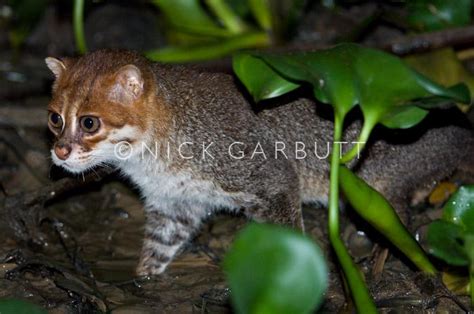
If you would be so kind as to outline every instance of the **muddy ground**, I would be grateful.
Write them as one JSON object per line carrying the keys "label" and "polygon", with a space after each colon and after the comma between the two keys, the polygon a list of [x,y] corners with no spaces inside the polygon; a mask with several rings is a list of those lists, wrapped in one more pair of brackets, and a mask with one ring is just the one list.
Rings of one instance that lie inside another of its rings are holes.
{"label": "muddy ground", "polygon": [[[236,233],[246,223],[242,217],[219,216],[211,219],[202,227],[202,231],[170,266],[164,275],[151,278],[137,278],[133,273],[138,260],[143,232],[144,215],[138,193],[123,179],[114,174],[91,173],[88,177],[79,176],[72,181],[59,169],[52,167],[49,152],[51,137],[46,126],[46,110],[52,78],[42,59],[49,54],[59,56],[73,53],[70,30],[63,20],[57,21],[50,11],[30,38],[29,48],[19,51],[0,49],[0,299],[11,298],[24,299],[43,307],[52,313],[87,313],[111,311],[115,313],[231,313],[229,294],[220,262]],[[389,313],[431,313],[438,312],[461,313],[467,310],[469,299],[464,296],[455,296],[445,289],[437,278],[426,278],[417,272],[391,248],[389,253],[382,237],[360,223],[352,224],[345,216],[342,228],[345,240],[357,262],[365,274],[371,291],[380,310]],[[373,12],[373,5],[369,4],[357,9],[324,14],[316,10],[317,19],[308,18],[294,41],[300,45],[331,42]],[[339,272],[328,244],[326,229],[326,212],[325,208],[304,207],[306,231],[323,248],[330,266],[330,286],[321,312],[352,312],[354,307],[346,303]],[[425,201],[413,210],[412,231],[423,239],[423,226],[438,216],[440,204],[429,204]],[[382,25],[365,38],[365,43],[381,46],[380,42],[400,35],[400,30]],[[101,14],[110,14],[116,20],[117,8],[112,6],[87,23],[90,33],[100,33],[103,28],[94,25],[108,19]],[[100,39],[109,38],[109,43],[125,41],[103,33],[89,40],[96,48],[101,47]],[[143,13],[138,10],[136,20],[130,18],[128,23],[142,23],[143,30],[149,30],[152,18],[143,19]],[[131,48],[146,48],[150,41],[145,32]],[[68,186],[80,185],[55,198],[51,193],[60,193],[63,181]],[[160,45],[160,36],[152,36],[154,46]],[[58,30],[57,36],[51,36],[51,26]],[[5,36],[0,32],[0,44],[5,44]],[[460,179],[452,178],[452,183],[461,184]],[[114,34],[128,36],[118,29]]]}

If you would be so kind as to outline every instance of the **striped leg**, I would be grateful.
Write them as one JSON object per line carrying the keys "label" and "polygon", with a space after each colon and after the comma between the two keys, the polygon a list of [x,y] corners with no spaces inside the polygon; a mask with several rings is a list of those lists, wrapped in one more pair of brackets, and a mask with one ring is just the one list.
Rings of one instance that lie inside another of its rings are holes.
{"label": "striped leg", "polygon": [[162,273],[166,268],[180,248],[187,242],[198,227],[199,223],[195,218],[182,215],[178,216],[170,216],[157,211],[151,211],[147,213],[145,229],[145,237],[139,264],[136,271],[138,275],[154,275]]}

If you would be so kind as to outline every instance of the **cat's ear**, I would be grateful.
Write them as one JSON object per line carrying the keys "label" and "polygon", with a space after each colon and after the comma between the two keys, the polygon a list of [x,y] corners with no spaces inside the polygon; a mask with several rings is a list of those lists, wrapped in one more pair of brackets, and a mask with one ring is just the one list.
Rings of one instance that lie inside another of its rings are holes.
{"label": "cat's ear", "polygon": [[66,70],[66,66],[64,62],[58,59],[51,57],[49,57],[45,59],[46,64],[51,71],[52,71],[56,78],[57,79],[63,75],[63,74]]}
{"label": "cat's ear", "polygon": [[136,100],[143,94],[144,86],[144,80],[141,72],[139,68],[132,64],[129,64],[122,67],[116,72],[114,85],[111,91],[110,96],[114,100],[126,104],[131,104]]}

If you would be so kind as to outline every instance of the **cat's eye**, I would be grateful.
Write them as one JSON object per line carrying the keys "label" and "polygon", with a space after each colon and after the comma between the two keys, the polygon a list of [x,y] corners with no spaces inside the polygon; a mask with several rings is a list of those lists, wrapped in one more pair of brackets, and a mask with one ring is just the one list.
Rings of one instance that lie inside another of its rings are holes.
{"label": "cat's eye", "polygon": [[49,124],[52,128],[57,129],[61,129],[63,125],[63,121],[61,117],[58,113],[52,112],[50,112],[49,115]]}
{"label": "cat's eye", "polygon": [[82,130],[88,133],[93,133],[97,131],[99,129],[100,125],[100,121],[97,117],[89,116],[85,116],[80,119],[80,125],[82,129]]}

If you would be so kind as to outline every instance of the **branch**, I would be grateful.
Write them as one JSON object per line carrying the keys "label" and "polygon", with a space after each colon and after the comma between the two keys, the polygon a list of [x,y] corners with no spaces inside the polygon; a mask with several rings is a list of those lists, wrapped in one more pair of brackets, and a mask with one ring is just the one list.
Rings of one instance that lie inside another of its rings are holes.
{"label": "branch", "polygon": [[440,31],[426,33],[413,35],[402,36],[392,41],[383,44],[377,47],[379,48],[400,56],[428,51],[445,47],[458,46],[474,45],[474,25],[460,28],[453,28]]}

